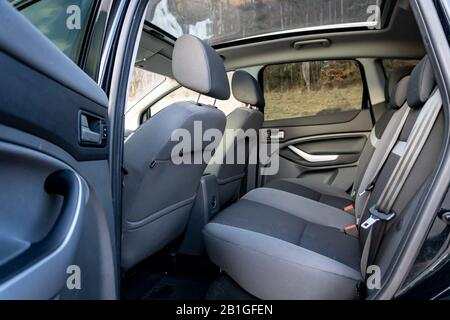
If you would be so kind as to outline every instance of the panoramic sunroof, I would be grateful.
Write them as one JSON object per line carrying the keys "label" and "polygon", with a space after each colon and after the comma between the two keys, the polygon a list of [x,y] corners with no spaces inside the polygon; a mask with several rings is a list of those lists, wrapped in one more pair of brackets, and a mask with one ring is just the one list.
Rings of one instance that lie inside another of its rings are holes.
{"label": "panoramic sunroof", "polygon": [[326,30],[350,28],[378,28],[380,24],[381,8],[381,0],[244,0],[151,0],[147,14],[146,20],[176,38],[184,34],[191,34],[208,41],[213,45],[265,35],[316,30]]}

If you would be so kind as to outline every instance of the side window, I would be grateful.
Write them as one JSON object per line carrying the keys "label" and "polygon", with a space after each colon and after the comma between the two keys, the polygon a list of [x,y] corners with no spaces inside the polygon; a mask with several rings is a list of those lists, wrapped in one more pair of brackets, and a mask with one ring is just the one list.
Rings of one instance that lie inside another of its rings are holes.
{"label": "side window", "polygon": [[168,106],[176,102],[181,101],[197,101],[199,94],[193,91],[183,87],[180,87],[164,97],[154,104],[144,112],[142,119],[142,124],[146,121]]}
{"label": "side window", "polygon": [[66,55],[74,62],[79,63],[82,46],[89,22],[94,6],[94,0],[53,0],[23,1],[9,0],[20,12]]}
{"label": "side window", "polygon": [[313,61],[273,65],[269,65],[264,68],[263,75],[264,91],[266,103],[264,111],[266,120],[277,120],[348,111],[353,110],[358,110],[362,108],[364,88],[360,69],[358,63],[352,60],[335,60],[333,61]]}
{"label": "side window", "polygon": [[[166,107],[176,102],[181,101],[198,101],[203,104],[214,105],[223,112],[227,115],[237,108],[243,104],[235,99],[232,93],[228,100],[216,100],[212,98],[202,95],[199,96],[199,94],[193,91],[183,87],[180,87],[161,99],[144,112],[142,119],[142,123],[146,121],[155,115],[160,111]],[[228,77],[231,87],[231,81],[234,72],[228,72]]]}
{"label": "side window", "polygon": [[386,77],[388,78],[393,70],[400,67],[405,66],[413,66],[417,65],[420,61],[421,60],[413,59],[383,59],[382,62]]}
{"label": "side window", "polygon": [[129,110],[161,84],[165,82],[166,78],[165,76],[156,73],[140,68],[134,67],[131,81],[128,93],[128,97],[126,109],[125,113]]}

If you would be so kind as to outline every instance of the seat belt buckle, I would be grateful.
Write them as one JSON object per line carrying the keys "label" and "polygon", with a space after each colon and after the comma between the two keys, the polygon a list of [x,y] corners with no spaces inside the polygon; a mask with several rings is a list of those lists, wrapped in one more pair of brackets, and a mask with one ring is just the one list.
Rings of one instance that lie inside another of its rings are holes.
{"label": "seat belt buckle", "polygon": [[364,230],[368,229],[374,224],[379,221],[389,222],[397,215],[393,212],[386,214],[380,211],[375,207],[377,206],[374,206],[369,209],[370,217],[360,225]]}

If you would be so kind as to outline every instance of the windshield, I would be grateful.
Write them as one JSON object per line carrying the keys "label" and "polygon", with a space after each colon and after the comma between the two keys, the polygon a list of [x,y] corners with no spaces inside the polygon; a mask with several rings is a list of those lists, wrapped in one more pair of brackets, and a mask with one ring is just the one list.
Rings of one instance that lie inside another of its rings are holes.
{"label": "windshield", "polygon": [[275,33],[285,33],[299,31],[360,27],[369,28],[378,28],[380,23],[380,11],[381,0],[244,0],[151,0],[149,9],[146,17],[147,21],[163,30],[176,38],[184,34],[191,34],[208,41],[211,45]]}

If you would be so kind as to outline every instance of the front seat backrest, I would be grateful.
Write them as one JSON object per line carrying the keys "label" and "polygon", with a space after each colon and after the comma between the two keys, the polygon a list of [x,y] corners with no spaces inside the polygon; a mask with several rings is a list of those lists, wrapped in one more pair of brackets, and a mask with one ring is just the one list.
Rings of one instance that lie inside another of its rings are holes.
{"label": "front seat backrest", "polygon": [[[203,160],[199,162],[177,164],[180,159],[203,159],[203,152],[210,152],[209,142],[196,143],[190,142],[191,147],[172,158],[172,150],[180,141],[172,141],[172,134],[180,129],[194,137],[194,126],[202,138],[204,131],[211,129],[217,129],[223,132],[226,122],[226,116],[215,107],[184,101],[168,106],[146,122],[126,140],[124,150],[124,165],[123,210],[122,267],[126,270],[158,251],[182,234],[186,226],[191,208],[196,195],[198,186],[206,165]],[[174,48],[172,60],[172,71],[175,78],[182,86],[216,99],[228,99],[230,95],[229,84],[222,59],[213,49],[204,42],[193,36],[185,35],[178,39]]]}
{"label": "front seat backrest", "polygon": [[[232,83],[232,89],[235,99],[247,105],[247,107],[240,107],[236,109],[228,115],[224,139],[218,147],[217,152],[206,169],[206,173],[212,174],[216,176],[218,181],[219,189],[220,205],[222,209],[238,199],[241,187],[246,176],[247,169],[249,165],[249,157],[253,160],[257,159],[256,155],[257,149],[257,134],[263,123],[263,115],[258,109],[264,108],[265,102],[263,94],[259,84],[253,76],[244,71],[236,71],[233,76]],[[251,168],[255,170],[257,164],[252,161]],[[255,135],[251,135],[249,129],[254,131]],[[241,154],[244,149],[246,154]],[[250,179],[255,179],[254,174]],[[249,135],[243,134],[247,131]],[[235,131],[239,129],[243,131]]]}

